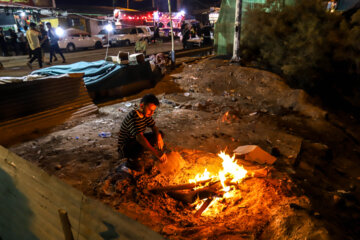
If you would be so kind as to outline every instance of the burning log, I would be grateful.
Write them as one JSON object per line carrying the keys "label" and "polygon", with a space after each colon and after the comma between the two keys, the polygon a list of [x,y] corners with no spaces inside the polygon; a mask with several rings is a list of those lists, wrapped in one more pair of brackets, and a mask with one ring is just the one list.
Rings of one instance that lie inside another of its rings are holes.
{"label": "burning log", "polygon": [[176,199],[185,203],[192,203],[196,201],[197,198],[202,199],[209,198],[215,196],[222,196],[222,191],[221,193],[222,186],[220,181],[215,182],[209,186],[205,187],[195,190],[180,190],[168,191],[167,194],[175,199]]}
{"label": "burning log", "polygon": [[194,215],[195,218],[196,216],[196,218],[201,216],[202,213],[206,210],[213,200],[214,199],[210,197],[210,198],[207,199],[201,207]]}
{"label": "burning log", "polygon": [[164,192],[174,191],[178,190],[193,189],[200,186],[205,184],[209,182],[211,182],[212,179],[208,179],[206,180],[200,181],[196,183],[183,184],[179,185],[173,185],[162,187],[158,187],[150,189],[150,191],[155,193]]}

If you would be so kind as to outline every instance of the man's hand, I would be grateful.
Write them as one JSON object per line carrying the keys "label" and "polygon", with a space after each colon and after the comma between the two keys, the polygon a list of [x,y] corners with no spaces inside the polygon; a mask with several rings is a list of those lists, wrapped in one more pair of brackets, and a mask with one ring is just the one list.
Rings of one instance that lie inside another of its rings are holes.
{"label": "man's hand", "polygon": [[167,160],[167,156],[164,152],[160,158],[159,157],[160,162],[166,162]]}
{"label": "man's hand", "polygon": [[160,150],[163,150],[164,143],[162,138],[161,134],[158,134],[157,137],[157,143]]}

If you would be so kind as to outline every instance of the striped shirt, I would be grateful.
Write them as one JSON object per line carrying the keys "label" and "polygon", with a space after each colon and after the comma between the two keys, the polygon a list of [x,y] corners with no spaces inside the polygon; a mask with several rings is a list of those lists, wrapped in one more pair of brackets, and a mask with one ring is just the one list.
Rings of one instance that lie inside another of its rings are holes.
{"label": "striped shirt", "polygon": [[140,118],[136,111],[132,110],[133,111],[129,112],[123,121],[120,130],[118,138],[118,147],[119,152],[122,151],[126,143],[130,141],[135,139],[137,135],[144,132],[145,131],[147,127],[151,128],[155,126],[155,122],[152,117],[146,117]]}

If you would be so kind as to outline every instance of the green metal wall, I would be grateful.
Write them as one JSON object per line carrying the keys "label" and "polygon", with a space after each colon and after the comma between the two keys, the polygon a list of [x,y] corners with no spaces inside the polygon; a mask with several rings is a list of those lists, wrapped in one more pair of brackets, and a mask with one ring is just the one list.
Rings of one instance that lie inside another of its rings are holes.
{"label": "green metal wall", "polygon": [[[234,26],[235,16],[235,8],[236,0],[223,0],[221,4],[221,8],[218,20],[215,26],[215,50],[218,55],[231,55],[233,51]],[[264,5],[266,2],[266,0],[243,0],[242,3],[242,13],[243,11],[242,18],[245,12],[249,9],[253,8],[258,5]],[[293,5],[296,0],[283,0],[279,2],[283,5]]]}

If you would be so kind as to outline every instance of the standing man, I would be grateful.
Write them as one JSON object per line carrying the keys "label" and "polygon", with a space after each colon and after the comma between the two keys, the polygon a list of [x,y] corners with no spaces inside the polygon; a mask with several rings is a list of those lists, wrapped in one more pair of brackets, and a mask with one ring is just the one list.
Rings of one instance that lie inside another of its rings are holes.
{"label": "standing man", "polygon": [[14,51],[15,55],[18,55],[19,54],[18,49],[18,44],[17,39],[18,37],[14,30],[10,28],[9,30],[11,43],[12,50]]}
{"label": "standing man", "polygon": [[[146,94],[141,100],[139,109],[135,109],[128,113],[121,125],[118,140],[118,145],[119,159],[128,158],[123,168],[124,171],[131,172],[131,170],[137,171],[141,171],[142,167],[138,159],[144,150],[149,150],[158,160],[163,161],[167,160],[166,154],[162,152],[164,144],[162,136],[155,124],[155,122],[152,117],[156,109],[159,105],[159,101],[154,94]],[[152,133],[144,133],[147,127],[152,128]],[[157,144],[158,150],[153,146]]]}
{"label": "standing man", "polygon": [[27,42],[24,32],[19,29],[17,34],[18,38],[17,39],[19,47],[23,55],[26,55],[27,51],[26,50],[26,46]]}
{"label": "standing man", "polygon": [[[43,24],[41,24],[39,25],[40,29],[40,34],[41,32],[40,38],[40,42],[42,53],[42,60],[44,63],[45,56],[45,52],[49,52],[50,50],[50,45],[47,31],[45,29]],[[55,54],[54,55],[54,61],[57,61],[57,58]],[[47,64],[50,65],[50,62]]]}
{"label": "standing man", "polygon": [[27,64],[27,65],[31,70],[32,68],[32,62],[36,59],[38,59],[40,69],[41,67],[42,69],[42,58],[41,53],[40,42],[39,37],[41,33],[37,30],[36,29],[36,24],[32,22],[30,24],[30,28],[26,33],[26,37],[28,41],[30,48],[30,49],[32,52],[33,56]]}
{"label": "standing man", "polygon": [[182,36],[182,41],[184,50],[185,49],[189,48],[188,47],[187,44],[188,46],[187,42],[190,38],[190,28],[189,24],[186,24],[183,29]]}
{"label": "standing man", "polygon": [[156,43],[156,40],[160,38],[159,29],[158,25],[156,22],[154,28],[154,33],[152,41],[155,43]]}
{"label": "standing man", "polygon": [[48,34],[47,34],[50,39],[50,64],[52,64],[52,59],[54,55],[55,59],[56,59],[55,53],[59,53],[63,60],[63,63],[66,63],[65,58],[60,49],[58,43],[59,37],[56,35],[55,30],[56,29],[53,29],[50,22],[47,22],[46,25],[48,29]]}
{"label": "standing man", "polygon": [[[28,52],[28,56],[29,54],[28,58],[31,59],[32,57],[32,52],[30,48],[29,44],[27,40],[27,37],[26,40],[26,48]],[[28,27],[26,24],[24,27],[25,34],[25,38],[28,31]]]}
{"label": "standing man", "polygon": [[7,46],[5,36],[5,34],[2,27],[0,27],[0,47],[2,51],[2,55],[5,56],[9,56],[8,49],[7,51]]}

